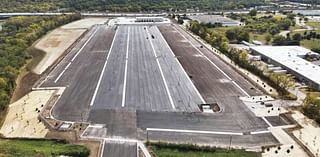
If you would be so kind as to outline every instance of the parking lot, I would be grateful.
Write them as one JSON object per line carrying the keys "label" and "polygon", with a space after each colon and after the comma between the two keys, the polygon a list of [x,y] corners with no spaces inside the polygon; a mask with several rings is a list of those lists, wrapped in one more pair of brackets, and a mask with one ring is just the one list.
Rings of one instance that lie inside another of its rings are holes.
{"label": "parking lot", "polygon": [[[215,139],[220,138],[215,142],[222,146],[228,145],[230,136],[235,136],[235,145],[245,147],[255,145],[276,144],[277,142],[267,130],[268,126],[264,120],[255,116],[238,97],[260,95],[263,93],[258,90],[248,81],[207,49],[201,48],[200,44],[187,33],[177,26],[169,24],[153,25],[129,25],[101,25],[93,27],[84,37],[52,71],[44,80],[41,87],[67,87],[65,91],[53,109],[53,116],[58,119],[69,121],[85,121],[94,124],[104,124],[107,129],[105,137],[118,137],[143,140],[147,139],[169,141],[189,142],[190,138],[195,143],[205,143],[209,144]],[[206,103],[215,103],[219,105],[221,110],[215,113],[202,113],[198,105]],[[250,139],[250,144],[243,142],[243,138]]]}

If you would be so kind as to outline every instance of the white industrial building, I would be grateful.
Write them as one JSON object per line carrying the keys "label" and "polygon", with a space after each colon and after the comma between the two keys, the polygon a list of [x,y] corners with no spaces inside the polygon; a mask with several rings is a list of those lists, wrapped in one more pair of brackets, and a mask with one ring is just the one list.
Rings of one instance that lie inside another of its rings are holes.
{"label": "white industrial building", "polygon": [[136,17],[136,22],[163,22],[164,20],[164,18],[162,17]]}
{"label": "white industrial building", "polygon": [[305,48],[298,46],[250,46],[252,53],[257,55],[261,55],[262,60],[266,61],[268,63],[276,65],[281,67],[296,77],[296,79],[297,79],[315,89],[320,90],[320,67],[302,58],[306,55],[309,54],[315,54],[315,53]]}
{"label": "white industrial building", "polygon": [[231,19],[220,15],[195,15],[193,16],[188,16],[188,18],[192,19],[190,20],[195,20],[199,22],[199,23],[203,22],[204,23],[213,23],[211,24],[217,23],[221,23],[223,27],[224,26],[240,26],[244,25],[244,23],[234,20]]}

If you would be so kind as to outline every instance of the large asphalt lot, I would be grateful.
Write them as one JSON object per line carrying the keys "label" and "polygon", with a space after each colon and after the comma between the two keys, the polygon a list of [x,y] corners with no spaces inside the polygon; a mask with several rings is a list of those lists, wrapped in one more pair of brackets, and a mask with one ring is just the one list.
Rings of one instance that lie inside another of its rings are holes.
{"label": "large asphalt lot", "polygon": [[[222,62],[219,58],[215,56],[205,48],[200,48],[200,44],[187,33],[179,28],[172,25],[162,25],[158,27],[162,33],[180,62],[188,74],[192,76],[192,80],[199,91],[206,101],[210,103],[217,103],[222,108],[223,112],[212,116],[215,117],[222,117],[223,122],[219,126],[237,123],[241,129],[250,128],[254,128],[265,127],[265,124],[261,118],[257,118],[238,97],[240,96],[255,95],[261,94],[261,92],[255,89],[251,89],[252,85],[233,69],[229,67],[226,63]],[[238,127],[232,127],[232,129],[236,129]],[[230,122],[226,121],[230,120]]]}
{"label": "large asphalt lot", "polygon": [[[160,33],[156,27],[139,26],[133,26],[120,25],[115,36],[109,57],[105,64],[106,68],[102,72],[101,84],[97,88],[97,96],[93,98],[92,109],[109,109],[124,108],[130,110],[165,111],[187,111],[192,112],[199,111],[197,104],[203,103],[200,96],[176,59],[170,50],[163,38],[160,38]],[[157,36],[159,39],[152,39],[152,35]]]}
{"label": "large asphalt lot", "polygon": [[53,114],[57,119],[73,121],[82,121],[86,119],[88,115],[89,108],[89,104],[99,76],[101,70],[104,63],[113,38],[114,32],[114,28],[108,27],[103,25],[92,28],[72,50],[68,54],[57,66],[49,75],[46,80],[42,85],[42,87],[66,87],[65,91],[55,106],[53,110]]}
{"label": "large asphalt lot", "polygon": [[247,94],[252,96],[257,95],[263,94],[258,90],[248,81],[228,65],[203,46],[201,49],[201,44],[186,32],[179,27],[172,25],[162,25],[158,27],[162,33],[177,57],[185,69],[187,73],[191,76],[197,88],[207,101],[213,101],[218,97],[241,96],[247,96]]}
{"label": "large asphalt lot", "polygon": [[[249,146],[242,140],[248,138],[252,145],[260,145],[277,143],[270,133],[255,135],[248,135],[252,132],[267,130],[268,125],[260,118],[255,117],[253,113],[240,101],[239,96],[256,95],[263,94],[258,90],[252,88],[254,86],[208,50],[204,48],[200,48],[200,44],[184,31],[173,25],[161,25],[157,26],[145,25],[124,25],[112,26],[100,25],[92,28],[56,67],[48,76],[41,87],[66,87],[65,91],[53,109],[53,116],[58,119],[70,121],[88,121],[95,124],[106,124],[108,137],[119,137],[147,140],[149,133],[152,140],[175,140],[175,142],[185,142],[189,141],[188,137],[180,133],[152,131],[147,133],[146,128],[181,129],[200,131],[225,132],[237,132],[245,135],[236,137],[235,141],[241,146]],[[217,137],[223,145],[227,145],[229,136],[211,135],[204,135],[190,134],[194,143],[208,143]],[[222,112],[211,114],[202,114],[197,105],[203,103],[217,103],[221,108]]]}

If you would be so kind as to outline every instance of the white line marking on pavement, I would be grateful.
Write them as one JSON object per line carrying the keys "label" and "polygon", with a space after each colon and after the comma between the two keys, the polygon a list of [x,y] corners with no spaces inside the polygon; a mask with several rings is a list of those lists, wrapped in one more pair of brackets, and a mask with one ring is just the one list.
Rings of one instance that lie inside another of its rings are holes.
{"label": "white line marking on pavement", "polygon": [[105,144],[106,140],[104,138],[103,140],[103,144],[102,144],[100,157],[103,157]]}
{"label": "white line marking on pavement", "polygon": [[248,97],[250,97],[250,95],[242,88],[234,81],[231,82],[237,87]]}
{"label": "white line marking on pavement", "polygon": [[75,56],[73,57],[71,61],[74,61],[75,59],[80,53],[88,43],[93,37],[96,33],[98,31],[98,27],[95,31],[84,44],[79,50]]}
{"label": "white line marking on pavement", "polygon": [[[226,77],[230,80],[232,81],[232,79],[221,69],[214,63],[205,55],[188,39],[174,26],[172,27],[186,40],[202,55],[204,57],[213,65]],[[234,83],[232,84],[235,84],[245,95],[250,96],[250,95],[241,88],[237,83],[233,81]]]}
{"label": "white line marking on pavement", "polygon": [[111,45],[109,51],[104,65],[99,77],[98,83],[97,84],[92,98],[90,104],[90,106],[93,106],[97,93],[100,87],[101,81],[104,74],[105,68],[106,70],[106,65],[107,65],[110,54],[112,51],[115,39],[119,28],[117,29],[115,34]]}
{"label": "white line marking on pavement", "polygon": [[154,55],[156,59],[158,67],[159,67],[160,73],[162,78],[167,92],[172,108],[175,109],[175,106],[170,92],[165,78],[161,67],[158,59],[156,54],[154,46],[151,40],[153,40],[148,29],[150,28],[147,28],[147,34],[148,32],[149,39],[148,39],[151,45],[153,52]]}
{"label": "white line marking on pavement", "polygon": [[[194,84],[186,72],[177,58],[175,58],[176,61],[179,65],[181,69],[191,84],[194,89],[201,100],[202,103],[205,104],[205,100],[204,99],[201,95],[198,90],[195,86]],[[170,46],[169,46],[167,42],[164,38],[161,32],[159,33],[161,37],[170,51],[173,56],[175,56],[175,55],[172,50]],[[159,28],[157,27],[156,27],[157,29]]]}
{"label": "white line marking on pavement", "polygon": [[140,148],[143,153],[145,157],[152,157],[147,148],[145,147],[144,143],[141,142],[137,142],[137,148]]}
{"label": "white line marking on pavement", "polygon": [[122,101],[122,105],[120,106],[125,107],[125,101],[126,91],[127,77],[128,61],[129,49],[130,33],[130,27],[128,27],[128,32],[127,41],[126,56],[125,66],[124,81],[123,90]]}
{"label": "white line marking on pavement", "polygon": [[58,80],[59,82],[59,80],[65,72],[69,67],[70,65],[74,60],[80,53],[83,49],[88,43],[96,33],[98,30],[98,28],[96,28],[96,30],[94,32],[84,44],[78,51],[76,54],[69,63],[59,75],[55,80],[54,82],[55,84]]}
{"label": "white line marking on pavement", "polygon": [[264,117],[261,118],[266,122],[269,127],[273,127],[271,123]]}
{"label": "white line marking on pavement", "polygon": [[250,132],[250,134],[254,135],[258,134],[262,134],[269,133],[272,131],[266,130],[262,131],[260,131]]}
{"label": "white line marking on pavement", "polygon": [[243,133],[231,132],[224,132],[214,131],[210,131],[194,130],[188,130],[174,129],[170,129],[154,128],[148,128],[145,130],[150,131],[166,132],[170,132],[185,133],[191,133],[206,134],[210,134],[225,135],[243,135]]}
{"label": "white line marking on pavement", "polygon": [[58,83],[57,82],[62,76],[69,67],[71,64],[71,62],[68,63],[68,64],[59,75],[55,80],[54,83]]}
{"label": "white line marking on pavement", "polygon": [[118,138],[104,138],[105,141],[110,142],[125,142],[132,143],[136,143],[139,141],[135,139]]}

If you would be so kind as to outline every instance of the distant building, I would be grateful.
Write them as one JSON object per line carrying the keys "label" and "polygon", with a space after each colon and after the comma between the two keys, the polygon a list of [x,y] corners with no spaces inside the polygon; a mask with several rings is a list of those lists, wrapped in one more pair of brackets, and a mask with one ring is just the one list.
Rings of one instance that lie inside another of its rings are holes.
{"label": "distant building", "polygon": [[300,14],[306,16],[320,16],[320,10],[293,10],[293,13],[296,14]]}
{"label": "distant building", "polygon": [[190,20],[195,20],[199,22],[199,23],[203,22],[204,23],[211,23],[213,24],[217,23],[221,23],[223,27],[224,26],[240,26],[244,25],[244,23],[234,20],[231,19],[220,15],[192,15],[194,16],[188,16],[188,18],[192,19]]}
{"label": "distant building", "polygon": [[[259,55],[261,55],[261,59],[269,64],[273,64],[273,65],[281,67],[293,75],[299,80],[309,86],[315,89],[320,90],[320,67],[302,58],[308,55],[312,55],[319,56],[319,55],[305,48],[298,46],[251,46],[250,49],[251,47],[252,54]],[[284,72],[286,71],[282,70],[278,72]]]}
{"label": "distant building", "polygon": [[162,17],[136,17],[135,23],[136,22],[163,22],[164,20],[164,18]]}
{"label": "distant building", "polygon": [[320,15],[318,16],[307,16],[307,18],[311,21],[316,22],[320,22]]}

